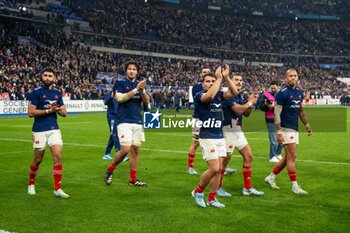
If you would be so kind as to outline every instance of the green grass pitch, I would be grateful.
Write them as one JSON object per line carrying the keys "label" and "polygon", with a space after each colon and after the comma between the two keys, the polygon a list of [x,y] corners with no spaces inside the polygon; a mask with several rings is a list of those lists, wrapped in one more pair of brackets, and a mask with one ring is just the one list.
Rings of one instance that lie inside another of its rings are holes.
{"label": "green grass pitch", "polygon": [[[236,153],[229,166],[238,168],[238,173],[224,178],[224,188],[234,196],[218,199],[227,206],[223,209],[197,207],[190,193],[198,183],[200,175],[193,176],[187,175],[187,152],[192,138],[189,132],[146,130],[146,141],[141,148],[138,177],[149,184],[147,188],[128,187],[129,170],[127,161],[115,170],[112,186],[106,186],[102,179],[109,163],[101,159],[109,136],[105,113],[71,114],[66,119],[60,118],[59,122],[64,141],[63,156],[63,173],[62,188],[71,195],[70,199],[64,200],[53,197],[52,159],[48,149],[40,167],[36,184],[37,196],[30,196],[26,194],[29,166],[33,157],[31,138],[31,128],[33,120],[25,116],[9,117],[0,117],[0,174],[0,230],[22,233],[59,232],[153,232],[290,232],[350,232],[350,202],[349,198],[350,156],[349,109],[341,108],[306,108],[315,132],[313,136],[307,137],[305,132],[300,133],[300,144],[298,148],[297,176],[299,183],[311,195],[302,197],[292,193],[289,179],[285,170],[276,178],[281,190],[272,190],[264,183],[264,179],[271,171],[274,165],[268,162],[268,139],[262,112],[254,112],[250,118],[244,120],[244,129],[249,131],[246,135],[254,153],[252,185],[266,194],[262,197],[243,197],[241,193],[243,182],[241,168],[243,159]],[[198,149],[195,165],[198,172],[203,172],[207,167]],[[174,114],[174,110],[166,110],[170,114]],[[185,115],[192,111],[183,111]]]}

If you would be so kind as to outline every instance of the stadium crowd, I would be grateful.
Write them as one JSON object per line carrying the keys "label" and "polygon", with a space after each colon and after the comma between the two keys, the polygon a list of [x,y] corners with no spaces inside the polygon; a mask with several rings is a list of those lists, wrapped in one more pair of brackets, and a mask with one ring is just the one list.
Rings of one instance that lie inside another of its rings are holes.
{"label": "stadium crowd", "polygon": [[[264,17],[248,17],[218,14],[217,12],[194,11],[189,9],[152,4],[146,4],[142,1],[131,0],[127,1],[104,0],[96,1],[72,1],[70,11],[89,22],[95,34],[91,35],[76,33],[76,39],[87,44],[127,49],[205,57],[234,60],[249,62],[255,61],[296,64],[309,64],[313,63],[332,64],[349,64],[350,44],[348,39],[350,36],[349,21],[295,20],[279,18],[279,19]],[[306,1],[283,3],[261,1],[261,4],[254,4],[261,6],[269,5],[278,6],[279,4],[292,6],[307,10],[313,4]],[[238,6],[254,6],[253,1],[238,1]],[[91,30],[86,27],[80,28],[72,25],[73,30]],[[230,0],[216,2],[219,4],[232,4]],[[332,7],[339,6],[339,1],[329,3]],[[50,13],[47,21],[51,22],[50,18],[55,18],[55,14]],[[346,4],[343,9],[349,9]],[[98,34],[108,35],[107,37]],[[50,10],[48,6],[46,10]]]}
{"label": "stadium crowd", "polygon": [[[7,93],[10,99],[28,99],[28,93],[40,84],[40,70],[46,66],[52,66],[56,68],[58,73],[58,80],[57,87],[62,91],[63,95],[73,99],[98,99],[104,96],[110,86],[106,80],[96,80],[97,72],[110,72],[123,75],[122,63],[130,57],[125,55],[101,52],[92,50],[88,47],[82,46],[74,41],[74,36],[67,38],[63,32],[48,31],[40,29],[26,28],[19,33],[23,36],[31,36],[41,43],[50,46],[42,47],[31,44],[25,45],[18,42],[17,37],[12,37],[8,31],[2,30],[0,43],[2,48],[0,70],[0,93]],[[178,89],[183,103],[188,101],[188,86],[200,81],[198,75],[200,68],[204,66],[217,67],[219,63],[211,63],[200,60],[195,61],[159,58],[141,57],[134,57],[141,63],[141,75],[147,79],[148,85],[153,87],[152,94],[155,100],[162,103],[162,105],[173,106]],[[327,95],[338,96],[347,91],[346,84],[338,82],[335,77],[350,77],[349,71],[340,69],[322,69],[317,65],[300,65],[296,67],[300,74],[300,86],[312,95]],[[242,74],[245,78],[245,90],[249,92],[265,90],[269,82],[274,79],[281,80],[285,71],[285,67],[253,66],[248,64],[242,65],[232,64],[233,70]]]}
{"label": "stadium crowd", "polygon": [[272,53],[288,53],[312,55],[330,55],[345,56],[350,54],[350,43],[348,39],[350,36],[349,23],[345,21],[338,22],[322,21],[288,20],[259,17],[259,18],[241,17],[204,12],[200,12],[154,5],[145,5],[139,1],[98,1],[99,9],[81,8],[77,9],[80,15],[89,22],[95,32],[105,34],[109,34],[124,37],[143,38],[165,42],[199,46],[205,48],[223,48],[241,51]]}
{"label": "stadium crowd", "polygon": [[181,0],[184,2],[194,4],[205,4],[217,6],[236,8],[241,10],[245,10],[265,12],[293,13],[303,13],[327,15],[343,15],[347,14],[350,8],[350,4],[349,1],[343,0],[318,0],[302,1],[290,0],[286,1],[272,0],[208,0]]}

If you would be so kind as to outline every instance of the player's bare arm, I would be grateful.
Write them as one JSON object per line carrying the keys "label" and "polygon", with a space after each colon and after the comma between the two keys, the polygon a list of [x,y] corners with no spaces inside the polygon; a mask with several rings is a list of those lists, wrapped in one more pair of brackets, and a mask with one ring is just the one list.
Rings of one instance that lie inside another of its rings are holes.
{"label": "player's bare arm", "polygon": [[144,80],[139,83],[143,82],[142,86],[141,84],[142,90],[140,90],[141,92],[141,98],[144,105],[148,105],[149,103],[149,97],[145,89],[146,85],[146,80]]}
{"label": "player's bare arm", "polygon": [[253,104],[254,106],[257,102],[257,94],[255,93],[253,93],[249,95],[248,98],[248,102],[245,104],[248,104],[249,108],[245,111],[244,111],[243,115],[246,117],[250,117],[248,116],[250,115],[253,108]]}
{"label": "player's bare arm", "polygon": [[56,107],[57,112],[60,116],[65,117],[68,115],[67,112],[66,107],[63,105],[64,106]]}
{"label": "player's bare arm", "polygon": [[36,108],[38,107],[32,104],[29,104],[28,107],[28,116],[31,117],[36,117],[43,116],[48,114],[48,110],[40,110]]}
{"label": "player's bare arm", "polygon": [[248,97],[248,102],[244,104],[236,104],[230,108],[238,115],[242,115],[242,114],[247,117],[248,116],[250,115],[251,107],[257,102],[256,97],[253,96],[253,94]]}
{"label": "player's bare arm", "polygon": [[[205,103],[210,101],[213,100],[218,91],[219,91],[222,80],[221,69],[221,67],[218,67],[215,72],[215,74],[216,80],[214,77],[210,78],[205,78],[203,82],[204,87],[207,91],[206,93],[202,95],[201,100],[201,102]],[[206,89],[207,88],[209,89]]]}
{"label": "player's bare arm", "polygon": [[307,131],[307,135],[309,136],[312,135],[312,129],[309,123],[306,113],[304,109],[304,106],[305,105],[301,104],[300,109],[299,116],[301,120],[305,126]]}
{"label": "player's bare arm", "polygon": [[235,95],[238,94],[238,91],[236,86],[229,76],[230,72],[230,66],[227,64],[225,64],[225,66],[222,70],[222,75],[229,89],[230,90],[225,91],[223,97],[227,100],[231,98]]}
{"label": "player's bare arm", "polygon": [[52,113],[55,111],[52,108],[48,109],[40,110],[42,109],[37,109],[37,106],[33,105],[34,104],[29,104],[28,107],[28,113],[29,117],[38,117],[47,115]]}
{"label": "player's bare arm", "polygon": [[140,82],[139,82],[137,86],[137,87],[130,91],[126,93],[117,93],[116,92],[115,97],[118,102],[119,103],[123,103],[134,97],[137,93],[142,92],[142,90],[144,90],[146,83],[146,81],[144,80]]}

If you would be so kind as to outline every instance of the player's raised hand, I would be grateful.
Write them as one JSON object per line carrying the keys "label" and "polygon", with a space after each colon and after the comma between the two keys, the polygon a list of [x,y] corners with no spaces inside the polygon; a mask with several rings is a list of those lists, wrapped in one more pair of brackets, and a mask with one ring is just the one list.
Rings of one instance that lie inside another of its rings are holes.
{"label": "player's raised hand", "polygon": [[222,67],[220,66],[216,69],[215,74],[216,79],[221,80],[222,80],[223,76],[222,78],[222,74],[221,70],[222,72]]}
{"label": "player's raised hand", "polygon": [[136,87],[138,91],[143,91],[145,89],[146,85],[146,80],[144,80],[140,81],[137,85],[137,87]]}
{"label": "player's raised hand", "polygon": [[223,66],[221,72],[225,79],[228,79],[229,78],[230,70],[230,66],[227,64],[225,64],[224,67]]}
{"label": "player's raised hand", "polygon": [[248,97],[248,102],[252,102],[250,103],[255,104],[257,103],[257,97],[256,93],[251,93]]}

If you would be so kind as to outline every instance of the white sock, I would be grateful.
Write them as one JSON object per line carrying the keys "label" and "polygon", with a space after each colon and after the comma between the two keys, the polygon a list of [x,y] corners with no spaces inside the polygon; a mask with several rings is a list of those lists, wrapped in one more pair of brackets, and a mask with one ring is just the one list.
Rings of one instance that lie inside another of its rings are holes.
{"label": "white sock", "polygon": [[269,176],[270,178],[275,179],[276,177],[276,176],[272,171],[271,174]]}
{"label": "white sock", "polygon": [[295,187],[299,187],[297,181],[292,181],[292,183],[293,189]]}

